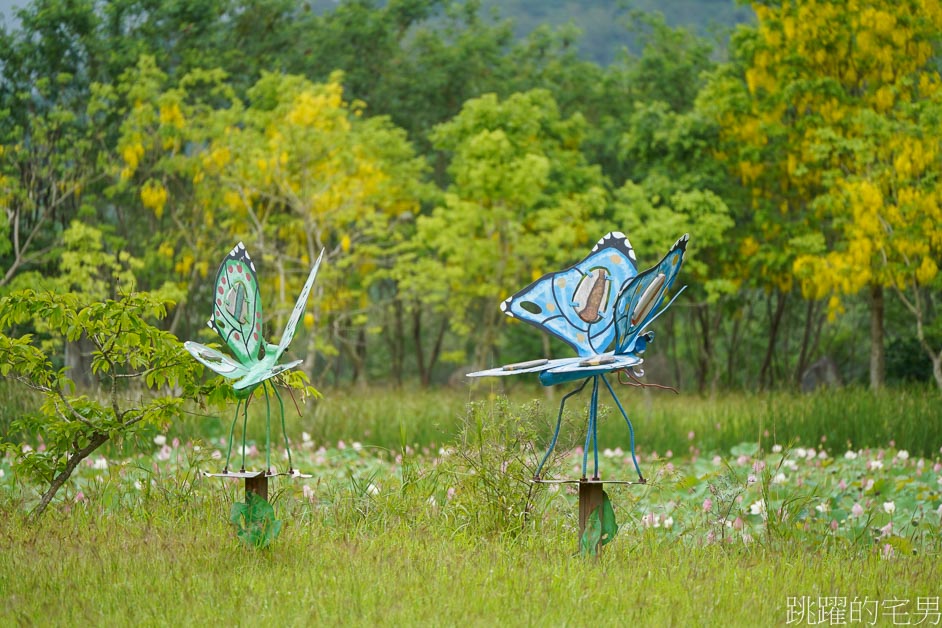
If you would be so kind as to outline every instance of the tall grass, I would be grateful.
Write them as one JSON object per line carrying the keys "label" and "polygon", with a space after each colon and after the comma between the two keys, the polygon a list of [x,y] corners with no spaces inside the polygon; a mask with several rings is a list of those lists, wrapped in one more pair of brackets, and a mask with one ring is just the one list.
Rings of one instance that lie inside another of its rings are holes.
{"label": "tall grass", "polygon": [[[700,452],[725,451],[744,441],[822,447],[838,452],[851,448],[894,446],[916,455],[932,457],[942,445],[942,394],[931,388],[903,388],[872,392],[854,387],[801,395],[789,393],[726,394],[711,398],[653,390],[639,390],[624,387],[616,390],[634,425],[637,445],[643,451],[686,453],[693,439]],[[334,444],[341,440],[397,450],[404,445],[431,447],[454,441],[467,414],[469,402],[494,400],[505,391],[479,384],[469,389],[324,389],[323,398],[304,405],[300,417],[289,399],[286,404],[288,434],[295,440],[305,431],[318,443]],[[508,393],[513,404],[537,403],[544,419],[540,431],[541,442],[547,442],[555,424],[562,389],[552,390],[520,385]],[[193,416],[171,428],[171,433],[183,439],[228,435],[231,408],[212,416]],[[599,445],[627,449],[630,441],[624,421],[605,393],[600,395]],[[561,443],[578,444],[585,435],[588,389],[567,403]],[[248,430],[249,439],[264,439],[264,402],[255,400]],[[280,424],[274,432],[280,438]]]}

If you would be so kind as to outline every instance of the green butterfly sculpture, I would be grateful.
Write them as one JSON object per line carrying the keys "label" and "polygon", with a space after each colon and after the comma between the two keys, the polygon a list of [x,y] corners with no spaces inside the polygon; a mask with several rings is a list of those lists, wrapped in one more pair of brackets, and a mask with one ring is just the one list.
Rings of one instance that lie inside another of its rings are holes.
{"label": "green butterfly sculpture", "polygon": [[[238,361],[214,349],[192,341],[185,342],[184,347],[197,361],[224,377],[236,380],[232,385],[239,399],[230,432],[228,451],[223,475],[234,475],[228,472],[235,426],[241,408],[243,413],[242,466],[239,474],[245,474],[245,430],[248,404],[255,390],[261,385],[268,404],[270,387],[281,407],[282,429],[289,462],[289,475],[300,475],[293,468],[284,422],[284,405],[280,395],[270,379],[300,364],[303,359],[281,364],[277,363],[293,339],[297,325],[303,315],[308,297],[313,286],[324,252],[317,258],[292,312],[278,345],[268,344],[262,337],[262,307],[255,267],[243,243],[239,242],[227,255],[216,274],[213,312],[207,324],[223,339]],[[266,474],[274,475],[270,459],[270,406],[266,430],[267,463]]]}

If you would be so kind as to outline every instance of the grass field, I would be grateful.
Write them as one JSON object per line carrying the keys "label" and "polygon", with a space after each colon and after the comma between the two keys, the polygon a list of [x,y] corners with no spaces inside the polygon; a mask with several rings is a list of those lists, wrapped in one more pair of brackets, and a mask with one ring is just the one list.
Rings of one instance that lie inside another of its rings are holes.
{"label": "grass field", "polygon": [[[528,484],[557,406],[538,390],[517,389],[508,401],[487,391],[453,392],[329,391],[313,412],[289,419],[296,466],[313,473],[311,481],[273,479],[272,503],[285,528],[269,547],[258,551],[241,545],[228,521],[230,505],[243,497],[240,483],[201,477],[199,470],[219,470],[226,452],[227,421],[199,415],[90,459],[39,522],[27,518],[38,488],[15,480],[10,458],[0,459],[0,625],[205,625],[209,624],[492,625],[585,625],[601,621],[647,625],[752,625],[828,623],[938,624],[942,499],[939,397],[934,391],[893,391],[877,396],[851,391],[808,397],[780,395],[710,399],[637,395],[633,413],[647,486],[608,487],[621,528],[598,558],[578,556],[576,496],[569,490]],[[611,413],[602,419],[602,477],[631,479],[634,473],[625,438]],[[577,477],[580,472],[584,406],[573,404],[551,475]],[[263,454],[250,446],[250,466],[263,465]],[[248,437],[260,435],[263,421],[255,418]]]}

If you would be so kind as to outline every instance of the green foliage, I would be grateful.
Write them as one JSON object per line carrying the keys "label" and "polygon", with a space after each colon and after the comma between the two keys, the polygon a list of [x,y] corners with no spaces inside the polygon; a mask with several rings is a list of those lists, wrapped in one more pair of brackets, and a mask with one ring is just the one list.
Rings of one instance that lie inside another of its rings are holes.
{"label": "green foliage", "polygon": [[[37,412],[25,414],[11,424],[12,434],[23,433],[39,439],[44,448],[21,448],[19,439],[7,437],[2,449],[15,455],[15,470],[47,486],[35,512],[40,514],[79,464],[106,441],[120,441],[155,426],[165,426],[180,415],[187,399],[197,398],[212,388],[200,385],[201,367],[187,356],[173,334],[155,328],[151,321],[165,317],[168,303],[144,293],[130,293],[117,300],[93,301],[73,293],[58,293],[23,290],[0,299],[0,376],[15,380],[41,394],[43,401]],[[55,356],[42,348],[41,337],[23,330],[36,327],[41,321],[42,335],[71,343],[85,338],[92,346],[90,369],[98,390],[87,393],[77,390],[72,378],[76,375],[54,365]]]}
{"label": "green foliage", "polygon": [[255,492],[248,492],[245,502],[234,502],[230,512],[230,522],[236,527],[239,540],[248,546],[260,549],[268,546],[272,541],[276,539],[281,531],[283,522],[274,518],[274,510],[271,504]]}

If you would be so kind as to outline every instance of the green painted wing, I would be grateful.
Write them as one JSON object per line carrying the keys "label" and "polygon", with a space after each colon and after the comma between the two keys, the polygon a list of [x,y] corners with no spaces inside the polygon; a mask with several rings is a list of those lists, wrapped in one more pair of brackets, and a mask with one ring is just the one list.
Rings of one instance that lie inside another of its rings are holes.
{"label": "green painted wing", "polygon": [[263,342],[261,331],[262,321],[262,308],[255,267],[243,243],[239,242],[228,254],[218,270],[214,286],[214,307],[208,325],[218,333],[241,364],[250,367],[259,361],[259,352]]}

